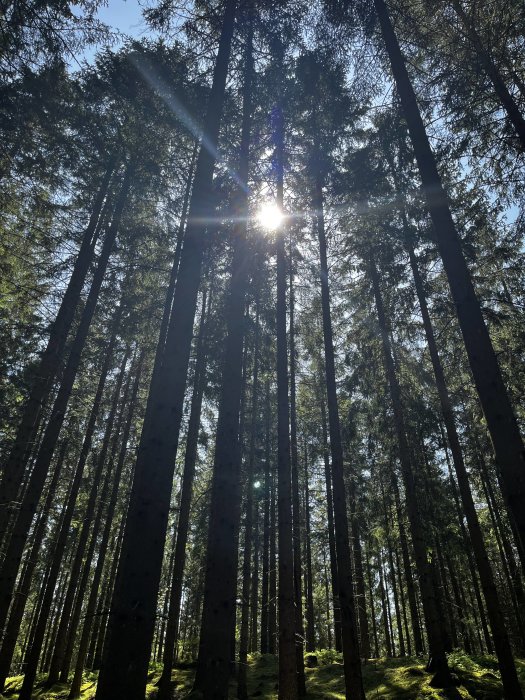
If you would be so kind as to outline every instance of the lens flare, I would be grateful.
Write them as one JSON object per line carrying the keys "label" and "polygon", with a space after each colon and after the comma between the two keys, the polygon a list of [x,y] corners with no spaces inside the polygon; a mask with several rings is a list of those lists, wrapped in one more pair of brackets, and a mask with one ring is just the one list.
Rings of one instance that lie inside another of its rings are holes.
{"label": "lens flare", "polygon": [[279,207],[274,203],[269,202],[261,206],[257,214],[257,220],[260,226],[270,231],[274,231],[279,228],[283,221],[284,217],[283,213]]}

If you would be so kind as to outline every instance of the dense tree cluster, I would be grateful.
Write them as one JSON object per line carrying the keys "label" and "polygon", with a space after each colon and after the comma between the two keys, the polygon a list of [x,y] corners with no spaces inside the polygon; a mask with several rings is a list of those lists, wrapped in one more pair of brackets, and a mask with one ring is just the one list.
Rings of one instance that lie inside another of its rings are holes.
{"label": "dense tree cluster", "polygon": [[[305,652],[340,652],[347,698],[365,700],[362,669],[368,658],[422,656],[435,688],[453,687],[449,653],[495,654],[505,699],[523,698],[514,660],[525,655],[525,468],[524,429],[525,289],[522,211],[525,141],[525,12],[521,2],[390,0],[221,0],[151,5],[144,13],[157,38],[110,43],[115,33],[97,20],[97,2],[5,2],[1,12],[0,289],[0,691],[20,675],[19,699],[30,700],[37,687],[66,683],[70,699],[80,697],[85,678],[96,678],[96,700],[145,700],[151,669],[159,671],[155,692],[160,700],[173,697],[172,670],[177,663],[195,663],[193,698],[247,698],[248,654],[278,655],[278,700],[294,700],[306,695]],[[76,62],[86,45],[100,46],[92,62]]]}

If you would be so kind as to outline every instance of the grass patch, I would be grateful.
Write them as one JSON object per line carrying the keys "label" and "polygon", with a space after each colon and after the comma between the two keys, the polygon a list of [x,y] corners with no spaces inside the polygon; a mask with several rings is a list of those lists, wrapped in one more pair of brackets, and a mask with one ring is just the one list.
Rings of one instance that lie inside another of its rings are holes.
{"label": "grass patch", "polygon": [[[415,657],[396,659],[376,659],[367,661],[363,666],[363,678],[367,700],[391,699],[408,700],[440,700],[447,698],[458,700],[500,700],[504,697],[500,677],[495,658],[491,656],[468,656],[461,652],[455,652],[449,656],[449,664],[459,684],[456,688],[445,691],[435,689],[430,686],[431,675],[426,672],[423,660]],[[308,663],[314,667],[306,668],[307,700],[344,700],[344,680],[341,654],[321,650]],[[269,655],[254,654],[249,657],[248,680],[249,697],[261,700],[276,700],[278,671],[276,658]],[[194,664],[182,664],[173,670],[172,677],[174,693],[174,699],[181,699],[190,694],[195,671]],[[44,686],[45,676],[38,679],[33,696],[36,700],[67,700],[68,687],[63,684],[58,684],[49,689]],[[96,674],[85,673],[81,700],[93,700],[96,689]],[[10,700],[16,700],[23,680],[22,675],[8,679],[4,696]],[[160,676],[161,667],[152,665],[148,678],[147,695],[150,700],[154,700],[156,693],[156,684]],[[517,660],[517,667],[521,682],[525,688],[525,661]],[[233,700],[236,696],[236,680],[232,678],[229,697]]]}

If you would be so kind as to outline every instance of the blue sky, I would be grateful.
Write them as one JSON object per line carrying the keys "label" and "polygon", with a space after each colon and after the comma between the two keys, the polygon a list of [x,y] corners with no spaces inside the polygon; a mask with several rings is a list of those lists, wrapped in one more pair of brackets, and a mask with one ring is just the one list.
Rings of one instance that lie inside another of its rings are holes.
{"label": "blue sky", "polygon": [[118,29],[124,33],[133,36],[139,36],[143,34],[146,28],[141,12],[141,8],[137,0],[109,0],[109,3],[99,9],[98,14],[99,19],[107,24],[111,27]]}

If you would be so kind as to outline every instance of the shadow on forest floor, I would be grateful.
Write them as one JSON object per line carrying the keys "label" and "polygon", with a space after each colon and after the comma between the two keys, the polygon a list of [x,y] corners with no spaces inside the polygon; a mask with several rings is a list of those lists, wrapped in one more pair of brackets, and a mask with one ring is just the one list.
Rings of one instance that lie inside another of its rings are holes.
{"label": "shadow on forest floor", "polygon": [[[504,697],[495,659],[490,656],[469,656],[460,652],[453,652],[449,658],[449,663],[458,683],[458,687],[447,690],[434,689],[429,684],[432,676],[425,672],[424,662],[421,658],[408,657],[397,659],[375,659],[367,661],[362,668],[367,700],[394,698],[406,700],[434,700],[449,699],[500,700]],[[329,650],[306,655],[307,664],[318,664],[306,669],[307,679],[307,700],[344,700],[344,680],[340,656]],[[261,700],[277,700],[277,662],[274,656],[255,654],[249,658],[248,681],[249,697]],[[174,699],[182,699],[190,693],[195,669],[192,664],[184,664],[174,669],[172,676],[174,693]],[[68,687],[60,683],[50,689],[37,684],[33,697],[37,700],[67,700]],[[82,700],[93,700],[96,688],[96,674],[86,674],[82,692]],[[10,700],[16,700],[22,680],[22,675],[8,679],[4,696]],[[148,686],[148,698],[154,700],[156,692],[155,684],[160,674],[160,667],[151,669]],[[521,683],[525,687],[525,661],[517,661]],[[230,699],[236,698],[235,684],[232,680]]]}

